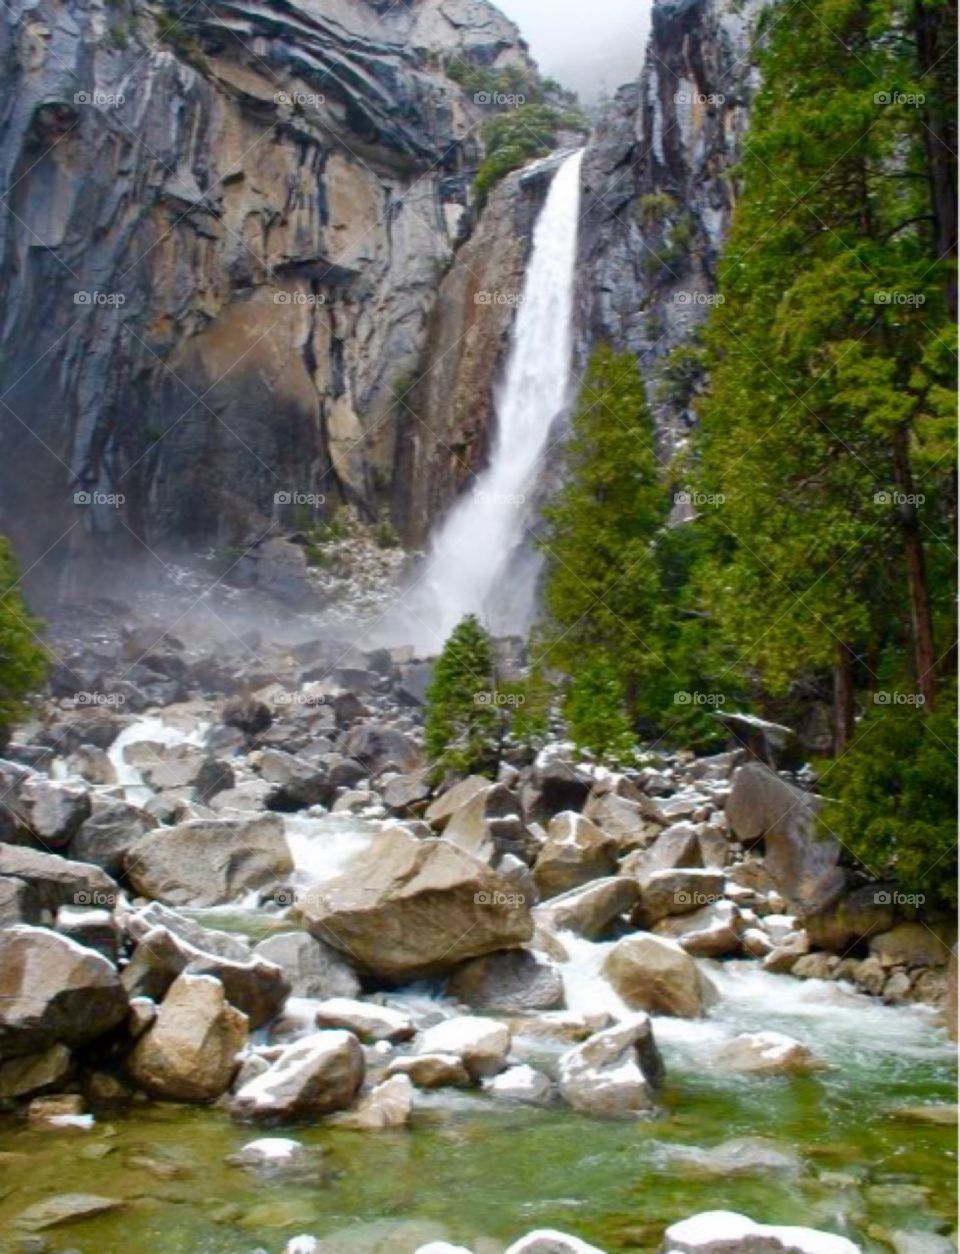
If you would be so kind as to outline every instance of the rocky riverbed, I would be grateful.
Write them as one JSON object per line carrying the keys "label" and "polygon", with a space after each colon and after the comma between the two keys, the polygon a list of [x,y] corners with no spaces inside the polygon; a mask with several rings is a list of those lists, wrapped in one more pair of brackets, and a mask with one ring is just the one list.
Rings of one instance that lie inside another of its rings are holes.
{"label": "rocky riverbed", "polygon": [[[556,739],[535,756],[517,747],[494,780],[475,776],[431,789],[423,769],[422,704],[431,665],[405,649],[367,649],[289,615],[250,626],[236,604],[228,627],[146,613],[132,626],[102,607],[93,630],[52,624],[60,659],[49,700],[3,751],[0,821],[0,1216],[5,1252],[219,1254],[470,1250],[482,1254],[649,1250],[942,1254],[953,1247],[953,1051],[948,1038],[951,932],[940,920],[915,917],[889,886],[857,882],[834,847],[812,838],[814,799],[804,780],[776,772],[740,746],[709,757],[653,750],[623,774],[595,768]],[[755,1231],[748,1223],[800,1225],[806,1233]]]}

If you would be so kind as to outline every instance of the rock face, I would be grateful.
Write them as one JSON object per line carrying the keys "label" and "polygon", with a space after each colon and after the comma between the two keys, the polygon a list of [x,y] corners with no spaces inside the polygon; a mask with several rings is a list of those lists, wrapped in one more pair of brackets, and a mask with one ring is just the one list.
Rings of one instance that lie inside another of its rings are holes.
{"label": "rock face", "polygon": [[690,0],[686,3],[655,3],[646,60],[639,81],[621,88],[605,111],[584,157],[583,176],[585,193],[580,239],[582,356],[597,342],[609,342],[619,349],[628,349],[644,361],[654,419],[665,446],[673,448],[692,423],[691,406],[699,380],[695,374],[664,387],[661,378],[663,361],[672,350],[688,342],[710,308],[718,256],[732,214],[734,188],[727,174],[738,158],[757,75],[751,51],[761,0],[737,4],[727,0]]}
{"label": "rock face", "polygon": [[347,954],[359,965],[381,978],[399,981],[450,970],[463,960],[529,941],[533,930],[529,910],[508,883],[475,858],[442,839],[419,840],[406,831],[395,828],[383,832],[363,855],[353,861],[340,877],[306,894],[298,903],[309,930],[326,943]]}
{"label": "rock face", "polygon": [[244,892],[285,882],[294,870],[281,819],[271,815],[245,822],[225,820],[193,820],[168,828],[158,828],[136,841],[127,853],[125,861],[127,876],[137,892],[170,905],[209,906],[231,903]]}
{"label": "rock face", "polygon": [[103,1035],[121,1023],[127,1013],[127,997],[115,968],[104,957],[50,930],[28,926],[16,926],[0,932],[0,1058],[17,1057],[42,1051],[57,1043],[78,1047]]}
{"label": "rock face", "polygon": [[[490,110],[446,75],[443,65],[460,60],[487,67],[530,64],[515,27],[491,6],[470,0],[431,0],[388,6],[373,0],[297,0],[279,9],[248,3],[196,7],[167,29],[142,5],[111,13],[70,0],[55,21],[44,21],[26,0],[17,0],[0,18],[5,93],[19,103],[0,144],[2,183],[17,193],[0,215],[4,273],[1,390],[35,438],[23,440],[5,423],[0,441],[2,528],[25,556],[41,553],[79,517],[83,522],[66,544],[75,553],[103,531],[119,544],[128,525],[151,546],[173,538],[233,543],[260,534],[275,512],[296,509],[295,492],[357,503],[370,515],[392,499],[400,522],[433,512],[411,497],[411,482],[452,482],[446,467],[433,476],[434,441],[412,438],[417,423],[405,394],[421,366],[439,279],[452,262],[454,237],[478,150],[473,131]],[[37,370],[36,361],[55,350],[60,370]],[[42,492],[50,508],[32,511],[33,491]]]}
{"label": "rock face", "polygon": [[650,1012],[688,1018],[700,1018],[717,997],[713,986],[700,971],[694,960],[676,943],[645,933],[638,933],[622,939],[608,955],[603,965],[603,973],[626,1003],[632,1007]]}
{"label": "rock face", "polygon": [[227,1003],[224,987],[211,976],[183,974],[175,981],[161,1005],[156,1020],[137,1043],[127,1062],[128,1071],[138,1085],[157,1097],[190,1102],[212,1102],[227,1090],[237,1066],[236,1057],[247,1041],[247,1017]]}

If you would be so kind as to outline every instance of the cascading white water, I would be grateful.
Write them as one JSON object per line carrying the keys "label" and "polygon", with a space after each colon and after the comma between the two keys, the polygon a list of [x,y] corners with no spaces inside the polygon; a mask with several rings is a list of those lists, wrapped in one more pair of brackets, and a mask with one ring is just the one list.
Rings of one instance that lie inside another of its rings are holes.
{"label": "cascading white water", "polygon": [[408,600],[412,620],[406,629],[423,652],[438,652],[450,631],[465,614],[476,612],[497,635],[523,632],[533,615],[536,562],[523,542],[533,491],[553,422],[567,404],[570,378],[573,299],[579,216],[582,149],[565,159],[554,176],[537,223],[515,322],[505,375],[496,397],[496,431],[489,464],[452,510],[433,540],[426,566]]}

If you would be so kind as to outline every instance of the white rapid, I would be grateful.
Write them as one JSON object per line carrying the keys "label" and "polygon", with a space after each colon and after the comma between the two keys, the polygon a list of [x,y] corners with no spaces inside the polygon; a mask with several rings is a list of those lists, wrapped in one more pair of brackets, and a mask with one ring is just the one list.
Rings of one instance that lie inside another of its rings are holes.
{"label": "white rapid", "polygon": [[581,150],[566,158],[554,176],[538,220],[514,326],[506,370],[496,398],[496,431],[489,464],[456,504],[433,539],[427,562],[407,600],[411,619],[403,626],[424,653],[437,653],[450,631],[465,614],[476,612],[497,635],[523,632],[532,617],[538,561],[525,543],[525,529],[540,468],[553,423],[567,405],[570,381],[573,299],[580,204]]}

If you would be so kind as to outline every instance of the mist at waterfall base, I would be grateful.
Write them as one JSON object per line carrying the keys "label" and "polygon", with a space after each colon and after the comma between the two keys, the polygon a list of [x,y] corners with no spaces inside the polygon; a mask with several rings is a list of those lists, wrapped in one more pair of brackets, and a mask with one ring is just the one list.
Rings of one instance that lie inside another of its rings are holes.
{"label": "mist at waterfall base", "polygon": [[539,472],[558,418],[563,414],[569,402],[573,298],[579,217],[581,150],[564,159],[553,178],[535,228],[530,256],[518,303],[505,372],[495,397],[496,429],[489,463],[455,504],[433,537],[425,563],[416,573],[391,626],[391,634],[428,655],[439,651],[452,629],[466,614],[475,613],[496,636],[523,635],[533,618],[540,557],[531,545],[529,528]]}

